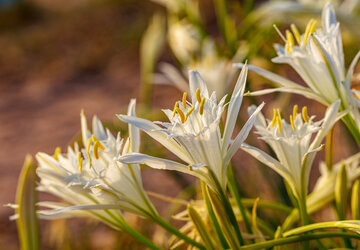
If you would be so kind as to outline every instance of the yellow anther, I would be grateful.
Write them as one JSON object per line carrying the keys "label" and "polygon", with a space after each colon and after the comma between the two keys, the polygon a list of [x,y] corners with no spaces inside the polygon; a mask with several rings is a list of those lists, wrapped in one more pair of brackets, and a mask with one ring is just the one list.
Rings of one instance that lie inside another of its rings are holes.
{"label": "yellow anther", "polygon": [[82,167],[83,159],[81,153],[82,152],[78,152],[78,164],[80,172],[81,174],[82,172]]}
{"label": "yellow anther", "polygon": [[181,123],[184,123],[185,121],[185,115],[184,114],[180,108],[177,108],[175,109],[177,113],[178,113],[181,120]]}
{"label": "yellow anther", "polygon": [[287,42],[285,46],[285,51],[291,54],[292,52],[292,51],[289,44]]}
{"label": "yellow anther", "polygon": [[202,99],[199,106],[199,112],[201,116],[203,113],[204,108],[205,98],[202,98]]}
{"label": "yellow anther", "polygon": [[307,108],[305,105],[302,110],[302,115],[303,119],[307,124],[309,121],[309,117],[307,112]]}
{"label": "yellow anther", "polygon": [[99,151],[99,145],[101,145],[99,141],[96,141],[94,144],[93,151],[94,149],[94,155],[96,159],[99,159],[99,154],[98,149]]}
{"label": "yellow anther", "polygon": [[187,93],[185,92],[183,93],[182,104],[184,109],[186,109],[186,103]]}
{"label": "yellow anther", "polygon": [[86,153],[89,159],[90,166],[89,166],[91,169],[92,161],[90,154],[90,149],[93,139],[92,137],[91,137],[88,142],[87,149]]}
{"label": "yellow anther", "polygon": [[173,113],[173,119],[175,117],[176,113],[176,108],[180,107],[179,106],[178,102],[176,100],[173,110],[174,110]]}
{"label": "yellow anther", "polygon": [[315,21],[314,19],[310,28],[310,34],[315,32],[315,28],[317,23],[316,19]]}
{"label": "yellow anther", "polygon": [[200,88],[199,90],[199,87],[196,91],[196,98],[199,103],[201,102]]}
{"label": "yellow anther", "polygon": [[301,44],[301,36],[295,24],[291,24],[290,27],[294,35],[296,40],[299,45]]}
{"label": "yellow anther", "polygon": [[304,36],[304,45],[307,45],[307,41],[309,36],[312,32],[314,32],[316,24],[317,23],[316,20],[312,19],[308,22],[308,23],[306,27],[306,28]]}
{"label": "yellow anther", "polygon": [[295,120],[297,113],[298,109],[298,105],[294,105],[293,109],[293,113],[292,117],[293,115],[293,120]]}
{"label": "yellow anther", "polygon": [[292,49],[295,43],[294,38],[292,34],[289,30],[286,30],[286,35],[287,43],[288,43],[290,48]]}
{"label": "yellow anther", "polygon": [[273,110],[273,116],[271,124],[271,127],[275,126],[277,118],[277,112],[275,108]]}
{"label": "yellow anther", "polygon": [[53,157],[58,161],[59,161],[59,156],[61,153],[61,148],[59,147],[58,146],[55,150]]}
{"label": "yellow anther", "polygon": [[295,130],[295,128],[294,119],[292,115],[290,115],[290,123],[293,130]]}
{"label": "yellow anther", "polygon": [[276,119],[277,125],[278,125],[279,133],[281,133],[282,129],[282,125],[280,116],[278,115]]}
{"label": "yellow anther", "polygon": [[185,121],[188,119],[189,115],[193,112],[194,108],[195,107],[191,107],[188,111],[185,117]]}

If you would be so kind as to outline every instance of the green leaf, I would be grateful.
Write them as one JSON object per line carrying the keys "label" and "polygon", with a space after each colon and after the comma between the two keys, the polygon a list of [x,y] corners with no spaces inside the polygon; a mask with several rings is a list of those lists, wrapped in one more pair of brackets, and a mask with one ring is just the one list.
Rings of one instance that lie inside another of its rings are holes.
{"label": "green leaf", "polygon": [[16,194],[16,203],[18,206],[16,212],[18,216],[17,223],[18,232],[21,249],[24,250],[40,249],[39,240],[39,232],[38,221],[36,213],[36,206],[35,206],[37,198],[36,185],[36,167],[31,156],[27,155],[25,161],[18,180],[18,184]]}
{"label": "green leaf", "polygon": [[352,218],[355,220],[360,220],[360,181],[358,180],[356,180],[353,186],[352,191],[351,204],[352,214]]}
{"label": "green leaf", "polygon": [[348,187],[347,189],[348,179],[345,165],[342,165],[338,173],[336,178],[335,189],[335,201],[338,218],[340,220],[345,220],[346,218],[347,207]]}
{"label": "green leaf", "polygon": [[214,245],[210,235],[206,227],[206,226],[201,217],[195,209],[190,205],[188,205],[187,208],[187,210],[189,217],[193,223],[194,226],[205,245],[207,249],[217,249]]}

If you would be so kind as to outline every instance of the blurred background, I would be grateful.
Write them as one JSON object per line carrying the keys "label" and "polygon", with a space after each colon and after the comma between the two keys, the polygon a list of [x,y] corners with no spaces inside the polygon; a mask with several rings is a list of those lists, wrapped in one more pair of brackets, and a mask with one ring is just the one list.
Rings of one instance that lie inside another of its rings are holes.
{"label": "blurred background", "polygon": [[[76,137],[80,127],[80,110],[84,109],[89,121],[94,114],[113,127],[127,128],[116,121],[115,114],[124,113],[131,98],[140,97],[138,115],[151,117],[148,112],[151,108],[157,111],[161,108],[172,108],[175,101],[181,98],[182,92],[169,85],[148,85],[153,81],[146,78],[146,63],[139,59],[147,56],[140,52],[144,45],[143,34],[151,22],[155,22],[152,16],[157,12],[163,19],[170,7],[163,3],[173,1],[122,0],[0,0],[0,204],[14,203],[17,179],[26,154],[34,155],[40,151],[51,154],[58,145],[64,152],[68,144]],[[239,31],[233,39],[219,28],[219,8],[214,8],[213,1],[201,0],[200,4],[202,27],[207,33],[201,37],[212,36],[216,44],[217,54],[223,58],[237,59],[237,63],[248,59],[254,64],[278,72],[295,80],[300,80],[288,67],[276,68],[269,60],[276,55],[271,45],[281,41],[271,25],[274,21],[282,28],[289,24],[279,20],[278,10],[274,11],[267,1],[227,1],[234,27]],[[139,245],[127,236],[92,222],[80,220],[41,222],[43,249],[113,249],[121,247],[125,249],[141,249]],[[160,171],[143,171],[145,189],[177,197],[182,189],[192,182],[191,178],[178,176]],[[18,249],[16,224],[8,218],[14,211],[0,205],[0,246],[10,249]],[[256,100],[245,100],[244,107],[264,100],[269,103],[264,111],[269,114],[274,106],[287,107],[291,101],[304,105],[313,103],[301,97],[283,94],[261,97]],[[170,62],[184,72],[186,67],[169,45],[160,39],[161,51],[154,54],[150,74],[162,69],[155,62]],[[269,171],[265,173],[258,170],[256,161],[241,153],[235,157],[235,161],[247,162],[248,167],[242,170],[240,179],[246,180],[269,174],[279,181],[278,177]],[[165,239],[164,235],[134,216],[127,215],[128,220],[133,221],[144,234],[156,234],[157,242]],[[242,191],[257,197],[275,199],[268,188],[260,185],[258,190]],[[358,47],[359,39],[345,33],[351,46],[344,53],[351,58]],[[250,73],[251,89],[262,88],[270,83]],[[322,5],[310,7],[306,5],[298,14],[319,15]],[[343,146],[336,157],[351,155],[354,150]],[[323,107],[312,106],[310,113],[322,116]],[[160,209],[169,219],[174,212],[170,209]],[[237,47],[248,40],[253,42],[243,45],[239,55]],[[164,119],[159,113],[155,113],[152,120]],[[161,207],[167,207],[168,203],[154,202]],[[246,108],[242,108],[242,117],[247,118]],[[310,1],[286,1],[296,4]],[[231,87],[236,77],[229,82]],[[270,21],[264,19],[265,13]]]}

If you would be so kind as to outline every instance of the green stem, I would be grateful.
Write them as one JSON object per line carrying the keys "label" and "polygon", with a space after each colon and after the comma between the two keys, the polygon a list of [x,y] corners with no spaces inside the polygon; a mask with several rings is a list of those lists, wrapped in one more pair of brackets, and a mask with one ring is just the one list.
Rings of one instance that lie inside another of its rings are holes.
{"label": "green stem", "polygon": [[126,223],[124,226],[123,224],[122,230],[123,230],[129,234],[134,238],[144,245],[150,249],[159,250],[163,249],[159,247],[152,242],[147,238],[128,225]]}
{"label": "green stem", "polygon": [[207,249],[203,246],[203,245],[196,241],[192,239],[186,235],[182,233],[176,228],[174,227],[169,223],[165,220],[159,216],[155,216],[151,218],[159,225],[172,234],[176,235],[177,237],[194,246],[200,249],[205,250]]}
{"label": "green stem", "polygon": [[238,187],[234,174],[234,172],[232,166],[229,166],[228,171],[228,177],[227,175],[228,181],[228,186],[231,194],[234,198],[240,211],[243,221],[248,232],[248,233],[252,234],[253,232],[250,223],[246,214],[246,210],[242,202]]}
{"label": "green stem", "polygon": [[360,239],[360,235],[356,234],[352,234],[341,232],[321,232],[317,233],[291,236],[286,238],[282,238],[274,240],[271,240],[254,244],[243,246],[239,249],[243,249],[254,250],[259,249],[270,248],[275,246],[289,244],[298,242],[307,241],[325,238],[336,237],[349,238]]}
{"label": "green stem", "polygon": [[358,127],[357,129],[357,126],[355,122],[349,113],[342,118],[342,120],[347,127],[348,129],[351,133],[358,146],[360,146],[360,132]]}
{"label": "green stem", "polygon": [[[284,213],[289,214],[293,211],[293,208],[290,207],[276,202],[274,202],[263,200],[259,200],[258,203],[258,208],[262,208],[269,209],[277,210]],[[246,198],[242,198],[241,200],[242,204],[246,207],[252,207],[255,202],[255,199]]]}

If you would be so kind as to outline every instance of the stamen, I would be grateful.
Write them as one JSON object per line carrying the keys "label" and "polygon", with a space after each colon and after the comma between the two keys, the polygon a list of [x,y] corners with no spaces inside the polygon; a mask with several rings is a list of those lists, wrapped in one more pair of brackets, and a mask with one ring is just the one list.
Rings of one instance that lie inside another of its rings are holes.
{"label": "stamen", "polygon": [[284,42],[286,43],[286,39],[285,38],[275,24],[273,24],[273,26],[276,31]]}
{"label": "stamen", "polygon": [[188,111],[185,117],[185,121],[186,121],[190,114],[193,112],[194,108],[195,107],[191,107]]}
{"label": "stamen", "polygon": [[199,110],[200,115],[204,114],[203,113],[204,105],[205,101],[205,97],[204,99],[203,97],[200,103]]}
{"label": "stamen", "polygon": [[199,87],[196,91],[196,98],[199,103],[201,102],[200,88],[199,90]]}
{"label": "stamen", "polygon": [[301,36],[295,24],[291,24],[290,27],[293,33],[298,44],[301,45]]}
{"label": "stamen", "polygon": [[90,166],[89,166],[91,169],[92,161],[90,154],[90,149],[93,139],[93,138],[92,136],[89,140],[87,147],[87,149],[86,153],[89,159]]}
{"label": "stamen", "polygon": [[309,123],[309,117],[307,112],[307,108],[305,105],[302,110],[302,114],[303,120],[307,123]]}
{"label": "stamen", "polygon": [[314,31],[316,24],[316,20],[312,19],[308,22],[308,23],[306,27],[305,33],[304,36],[304,45],[307,45],[307,41],[309,36],[313,31],[314,33]]}
{"label": "stamen", "polygon": [[294,45],[295,44],[293,35],[292,34],[289,30],[286,30],[286,34],[287,42],[288,43],[290,48],[292,49]]}
{"label": "stamen", "polygon": [[293,130],[294,132],[295,130],[294,119],[292,115],[290,115],[290,123]]}
{"label": "stamen", "polygon": [[277,116],[277,112],[275,108],[273,110],[273,116],[271,124],[271,127],[274,127],[276,123]]}
{"label": "stamen", "polygon": [[293,119],[295,120],[297,113],[298,109],[298,105],[294,105],[293,110]]}
{"label": "stamen", "polygon": [[53,157],[58,161],[59,161],[59,156],[61,153],[61,148],[59,147],[58,146],[55,150]]}
{"label": "stamen", "polygon": [[178,101],[176,101],[173,109],[174,110],[173,113],[173,119],[175,117],[176,113],[176,108],[180,107],[179,106]]}
{"label": "stamen", "polygon": [[94,152],[94,155],[96,159],[99,159],[99,154],[98,149],[99,151],[99,146],[100,142],[98,141],[96,141],[93,148]]}
{"label": "stamen", "polygon": [[82,167],[83,159],[81,155],[81,152],[78,152],[78,164],[80,171],[81,174],[82,172]]}
{"label": "stamen", "polygon": [[280,134],[282,130],[282,125],[280,116],[278,115],[276,119],[279,131]]}
{"label": "stamen", "polygon": [[175,109],[177,113],[178,113],[181,120],[181,123],[184,123],[185,121],[185,115],[184,114],[180,108],[177,108]]}
{"label": "stamen", "polygon": [[187,93],[185,92],[183,93],[182,104],[184,109],[186,109],[186,101]]}

